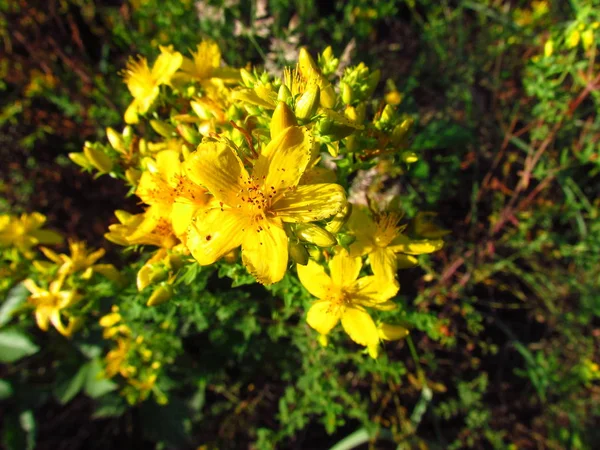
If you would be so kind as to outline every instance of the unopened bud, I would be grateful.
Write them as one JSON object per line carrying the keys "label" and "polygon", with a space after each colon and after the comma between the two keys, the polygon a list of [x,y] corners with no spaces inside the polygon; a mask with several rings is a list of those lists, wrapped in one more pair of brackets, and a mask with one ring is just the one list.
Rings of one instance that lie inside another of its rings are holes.
{"label": "unopened bud", "polygon": [[136,186],[139,182],[141,176],[141,172],[139,170],[132,168],[130,168],[125,171],[125,176],[127,180],[132,186]]}
{"label": "unopened bud", "polygon": [[296,226],[295,233],[301,240],[321,247],[330,247],[336,244],[336,240],[334,236],[326,230],[312,223],[308,223],[304,224],[299,224]]}
{"label": "unopened bud", "polygon": [[337,240],[338,244],[347,249],[350,245],[356,241],[356,236],[350,234],[340,233],[338,234],[337,235]]}
{"label": "unopened bud", "polygon": [[301,74],[307,79],[312,73],[319,73],[319,69],[316,63],[306,48],[307,47],[302,47],[299,52],[298,63]]}
{"label": "unopened bud", "polygon": [[154,290],[147,303],[147,306],[156,306],[164,303],[171,299],[174,293],[172,288],[170,284],[163,283]]}
{"label": "unopened bud", "polygon": [[141,291],[149,285],[165,280],[167,278],[168,274],[164,267],[157,266],[150,264],[146,264],[138,271],[137,276],[137,286],[139,291]]}
{"label": "unopened bud", "polygon": [[106,130],[107,137],[110,144],[114,149],[120,153],[126,153],[127,149],[126,149],[124,141],[122,135],[121,135],[113,129],[109,127]]}
{"label": "unopened bud", "polygon": [[186,124],[180,124],[177,126],[177,130],[184,140],[189,143],[193,145],[197,145],[201,142],[202,136],[198,132],[198,131],[191,126]]}
{"label": "unopened bud", "polygon": [[305,246],[298,242],[294,242],[290,239],[288,247],[289,255],[293,261],[300,265],[307,265],[309,258],[309,254]]}
{"label": "unopened bud", "polygon": [[352,209],[352,203],[346,203],[344,207],[325,225],[325,229],[331,233],[335,234],[338,233],[350,217]]}
{"label": "unopened bud", "polygon": [[412,164],[418,161],[418,156],[415,152],[411,151],[405,151],[400,154],[400,158],[403,162],[408,164]]}
{"label": "unopened bud", "polygon": [[214,117],[213,116],[212,112],[210,110],[206,105],[201,102],[197,101],[191,101],[190,104],[193,110],[200,119],[205,120],[209,120]]}
{"label": "unopened bud", "polygon": [[296,103],[295,112],[296,117],[302,120],[306,120],[312,117],[315,113],[319,105],[319,101],[320,89],[317,85],[313,85],[306,90],[301,96]]}
{"label": "unopened bud", "polygon": [[349,105],[351,104],[354,98],[353,92],[352,89],[348,83],[344,82],[340,82],[341,93],[344,104]]}
{"label": "unopened bud", "polygon": [[288,87],[284,84],[282,84],[279,89],[278,94],[277,100],[280,102],[287,102],[287,101],[292,95]]}
{"label": "unopened bud", "polygon": [[406,337],[409,333],[408,329],[402,326],[383,323],[380,323],[377,328],[378,334],[380,339],[390,341],[402,339]]}
{"label": "unopened bud", "polygon": [[240,73],[242,80],[243,84],[248,87],[251,88],[253,87],[256,81],[256,79],[250,72],[243,68],[241,70],[240,68]]}
{"label": "unopened bud", "polygon": [[92,164],[90,162],[87,158],[84,153],[80,152],[73,152],[68,154],[69,159],[70,159],[79,166],[87,170],[93,168]]}
{"label": "unopened bud", "polygon": [[317,262],[321,262],[324,258],[324,256],[322,252],[318,247],[310,246],[307,250],[311,259]]}
{"label": "unopened bud", "polygon": [[391,138],[391,142],[395,145],[400,145],[404,143],[410,135],[414,125],[414,120],[411,118],[405,118],[402,122],[395,126],[392,132]]}
{"label": "unopened bud", "polygon": [[322,78],[319,83],[321,88],[320,95],[320,103],[322,107],[327,108],[334,108],[336,101],[336,96],[335,91],[331,83],[324,78]]}
{"label": "unopened bud", "polygon": [[175,128],[172,126],[162,121],[151,119],[150,122],[151,127],[160,135],[166,138],[172,137],[175,132]]}
{"label": "unopened bud", "polygon": [[367,85],[368,89],[366,93],[365,94],[366,97],[370,97],[373,93],[374,92],[376,87],[379,82],[381,75],[381,74],[380,70],[376,70],[370,74],[367,80]]}
{"label": "unopened bud", "polygon": [[112,171],[113,165],[112,160],[103,152],[97,149],[93,148],[89,146],[84,146],[83,152],[88,160],[99,172],[104,173],[108,173]]}
{"label": "unopened bud", "polygon": [[296,117],[290,107],[284,102],[280,101],[274,111],[270,124],[270,131],[271,139],[273,139],[279,135],[282,131],[291,126],[297,125]]}

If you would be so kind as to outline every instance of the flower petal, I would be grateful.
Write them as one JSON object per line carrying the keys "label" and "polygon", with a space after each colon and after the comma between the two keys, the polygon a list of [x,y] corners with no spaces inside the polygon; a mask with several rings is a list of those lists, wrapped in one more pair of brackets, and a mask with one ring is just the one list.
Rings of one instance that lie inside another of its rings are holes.
{"label": "flower petal", "polygon": [[161,53],[156,60],[152,69],[152,77],[156,80],[157,84],[165,84],[169,82],[171,77],[180,67],[183,61],[183,56],[178,52],[172,52],[169,48],[161,47]]}
{"label": "flower petal", "polygon": [[355,307],[347,307],[344,312],[341,318],[343,328],[353,341],[360,345],[367,346],[374,346],[378,344],[379,340],[378,330],[372,318],[363,308]]}
{"label": "flower petal", "polygon": [[266,146],[262,150],[252,172],[253,178],[260,180],[267,190],[273,190],[277,192],[276,198],[284,194],[288,188],[296,187],[310,160],[313,138],[310,132],[304,127],[291,126],[282,132]]}
{"label": "flower petal", "polygon": [[179,152],[172,150],[162,150],[156,156],[156,164],[165,181],[172,187],[176,187],[181,173],[181,165]]}
{"label": "flower petal", "polygon": [[384,282],[376,277],[374,276],[365,276],[357,280],[352,287],[352,300],[365,306],[373,306],[384,302],[396,295],[399,289],[398,283],[390,281]]}
{"label": "flower petal", "polygon": [[403,326],[383,323],[378,326],[378,332],[380,339],[391,341],[401,339],[405,337],[409,334],[409,330]]}
{"label": "flower petal", "polygon": [[381,280],[381,283],[396,283],[397,263],[397,259],[395,254],[391,249],[387,248],[376,247],[369,255],[369,261],[375,277]]}
{"label": "flower petal", "polygon": [[357,279],[362,266],[362,262],[360,257],[351,257],[345,249],[338,247],[335,254],[329,263],[329,267],[332,281],[335,286],[346,287],[352,285]]}
{"label": "flower petal", "polygon": [[185,165],[185,170],[190,179],[195,183],[206,187],[214,196],[218,200],[232,207],[236,207],[241,204],[237,195],[244,191],[244,183],[248,182],[249,176],[240,159],[230,147],[225,144],[212,142],[200,144],[196,152],[190,156]]}
{"label": "flower petal", "polygon": [[187,241],[187,247],[200,265],[208,265],[213,263],[230,251],[242,244],[243,230],[247,223],[247,218],[234,210],[228,209],[222,211],[219,209],[211,209],[198,213],[188,228]]}
{"label": "flower petal", "polygon": [[265,219],[251,224],[244,231],[244,236],[242,246],[242,259],[244,264],[250,273],[257,278],[260,283],[268,285],[280,281],[283,277],[287,269],[288,259],[288,239],[280,220],[269,220]]}
{"label": "flower petal", "polygon": [[340,185],[334,184],[313,184],[298,186],[295,190],[286,192],[285,197],[278,200],[273,204],[272,208],[284,222],[302,223],[316,221],[325,219],[334,215],[342,209],[346,203],[346,197],[344,189]]}
{"label": "flower petal", "polygon": [[326,335],[336,326],[340,319],[341,315],[341,308],[337,305],[325,300],[321,300],[312,304],[307,314],[307,323],[322,335]]}
{"label": "flower petal", "polygon": [[313,260],[310,260],[305,266],[297,265],[297,270],[299,278],[304,287],[314,296],[320,299],[325,298],[332,283],[331,279],[325,272],[324,268]]}
{"label": "flower petal", "polygon": [[181,239],[187,232],[188,228],[191,223],[194,216],[201,206],[197,204],[191,203],[175,202],[172,207],[171,218],[174,233]]}

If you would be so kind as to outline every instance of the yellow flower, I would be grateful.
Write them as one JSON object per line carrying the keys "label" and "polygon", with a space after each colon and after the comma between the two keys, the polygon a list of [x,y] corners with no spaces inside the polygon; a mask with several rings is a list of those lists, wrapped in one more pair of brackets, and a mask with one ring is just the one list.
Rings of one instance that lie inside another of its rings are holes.
{"label": "yellow flower", "polygon": [[110,350],[105,357],[106,366],[105,367],[104,373],[107,378],[111,378],[120,373],[126,379],[131,374],[126,369],[125,363],[127,360],[128,353],[131,347],[131,342],[129,338],[119,338],[117,341],[117,348]]}
{"label": "yellow flower", "polygon": [[391,310],[396,306],[388,300],[397,293],[398,287],[392,283],[382,284],[375,276],[367,276],[358,278],[362,266],[361,257],[351,257],[346,250],[339,248],[329,263],[329,269],[330,275],[327,275],[323,267],[311,259],[306,266],[297,266],[298,276],[305,288],[318,299],[310,308],[307,315],[307,323],[322,335],[326,335],[341,321],[343,328],[353,341],[365,347],[376,347],[379,342],[380,336],[377,326],[364,307],[369,307],[381,310]]}
{"label": "yellow flower", "polygon": [[161,220],[166,220],[170,222],[177,237],[183,237],[195,213],[201,208],[205,206],[210,198],[206,189],[194,183],[182,174],[182,169],[179,153],[171,150],[166,150],[158,153],[156,157],[156,165],[154,169],[145,171],[141,177],[136,193],[144,202],[151,206],[146,211],[144,219],[137,227],[136,232],[132,235],[134,240],[136,236],[145,234],[154,229]]}
{"label": "yellow flower", "polygon": [[95,264],[105,253],[105,249],[99,249],[94,251],[88,252],[87,245],[85,242],[80,242],[69,240],[70,255],[62,254],[58,254],[50,249],[42,246],[40,249],[45,256],[59,266],[58,274],[64,276],[91,268],[95,265]]}
{"label": "yellow flower", "polygon": [[124,72],[124,79],[127,86],[134,99],[125,113],[125,119],[126,123],[133,124],[138,123],[138,115],[146,113],[150,108],[160,91],[159,86],[163,84],[168,84],[174,73],[178,70],[182,63],[183,57],[179,52],[175,52],[169,47],[160,47],[161,53],[150,70],[146,57],[140,57],[136,60],[130,59]]}
{"label": "yellow flower", "polygon": [[387,213],[376,213],[372,219],[362,208],[354,207],[348,223],[349,230],[356,236],[356,241],[350,246],[351,254],[355,256],[368,255],[370,264],[375,276],[385,282],[391,281],[397,283],[395,279],[397,270],[402,267],[410,267],[417,264],[417,260],[413,255],[431,253],[442,248],[444,242],[440,239],[411,239],[402,233],[404,227],[399,225],[400,215],[391,212]]}
{"label": "yellow flower", "polygon": [[189,228],[187,245],[192,254],[201,265],[211,264],[241,244],[243,262],[249,271],[263,284],[270,284],[281,280],[286,271],[288,262],[288,239],[283,227],[284,222],[302,223],[323,220],[337,213],[347,203],[343,187],[333,183],[304,185],[297,185],[311,159],[312,137],[305,128],[292,126],[283,131],[263,149],[250,174],[232,148],[222,143],[205,143],[200,145],[197,152],[191,156],[186,166],[189,177],[197,183],[205,186],[215,196],[215,207],[208,208],[196,216]]}
{"label": "yellow flower", "polygon": [[38,327],[44,331],[48,331],[49,322],[63,335],[69,337],[74,330],[75,321],[70,320],[69,325],[65,327],[61,318],[61,311],[77,303],[83,297],[72,289],[70,290],[62,290],[63,278],[51,282],[48,291],[37,286],[33,280],[28,279],[23,282],[24,286],[33,294],[29,297],[28,302],[35,307],[35,316]]}
{"label": "yellow flower", "polygon": [[130,245],[151,245],[164,248],[171,248],[177,244],[178,240],[174,233],[169,219],[161,218],[155,222],[153,218],[154,227],[150,228],[146,226],[143,230],[139,230],[139,225],[151,219],[146,219],[146,213],[133,215],[119,209],[116,214],[120,224],[113,224],[109,226],[109,232],[104,235],[106,239],[116,244],[125,246]]}
{"label": "yellow flower", "polygon": [[41,229],[46,221],[46,217],[39,213],[35,212],[31,214],[23,214],[20,218],[7,215],[0,215],[0,246],[14,246],[28,257],[32,257],[31,248],[39,244],[46,244],[50,245],[62,242],[62,237],[57,232]]}

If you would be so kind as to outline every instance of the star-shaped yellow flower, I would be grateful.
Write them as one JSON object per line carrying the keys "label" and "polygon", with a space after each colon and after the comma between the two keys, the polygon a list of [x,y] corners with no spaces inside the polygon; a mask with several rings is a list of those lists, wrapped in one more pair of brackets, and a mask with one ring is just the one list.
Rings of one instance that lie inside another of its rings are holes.
{"label": "star-shaped yellow flower", "polygon": [[146,113],[160,92],[160,85],[169,83],[174,73],[178,70],[182,63],[183,59],[182,55],[178,52],[174,52],[168,47],[160,47],[161,53],[156,60],[151,70],[145,57],[140,57],[136,60],[132,59],[128,62],[124,74],[124,80],[130,92],[134,98],[132,102],[125,112],[125,119],[126,123],[133,124],[138,123],[138,115]]}
{"label": "star-shaped yellow flower", "polygon": [[24,214],[19,217],[15,217],[7,215],[0,215],[0,246],[14,246],[28,257],[34,256],[31,252],[31,248],[39,244],[57,244],[62,242],[62,236],[54,231],[42,229],[46,221],[46,217],[39,213],[35,212],[31,214]]}
{"label": "star-shaped yellow flower", "polygon": [[371,267],[375,276],[385,282],[390,281],[396,283],[395,277],[398,269],[402,267],[410,267],[417,264],[417,260],[413,255],[427,254],[441,249],[444,241],[440,239],[412,239],[402,233],[405,227],[399,225],[401,215],[391,212],[376,213],[373,218],[363,209],[359,207],[354,207],[348,225],[351,233],[355,235],[356,240],[350,247],[351,255],[356,256],[368,255]]}
{"label": "star-shaped yellow flower", "polygon": [[204,143],[199,146],[197,152],[189,158],[186,166],[188,175],[193,181],[206,187],[215,196],[215,206],[197,214],[189,228],[187,245],[192,254],[201,265],[211,264],[241,244],[243,262],[249,271],[263,284],[275,283],[283,278],[288,265],[288,239],[283,226],[284,222],[302,223],[323,220],[337,213],[347,202],[342,186],[331,183],[299,185],[300,180],[310,161],[313,138],[306,128],[291,126],[281,132],[267,145],[263,148],[250,173],[245,167],[233,148],[223,143]]}
{"label": "star-shaped yellow flower", "polygon": [[28,300],[30,304],[35,307],[35,316],[38,327],[44,331],[47,331],[50,322],[62,335],[69,337],[74,330],[75,321],[70,320],[68,326],[64,325],[61,318],[61,312],[81,300],[82,296],[72,289],[70,290],[62,290],[64,277],[52,282],[47,290],[39,287],[33,280],[28,279],[23,282],[24,286],[30,291],[31,295]]}
{"label": "star-shaped yellow flower", "polygon": [[367,276],[359,278],[362,262],[360,257],[351,257],[346,250],[339,248],[329,263],[329,275],[327,275],[323,267],[311,259],[306,266],[297,265],[297,269],[300,280],[306,289],[318,299],[310,308],[307,315],[307,323],[322,335],[326,335],[341,321],[343,328],[353,341],[370,349],[374,349],[379,345],[380,333],[377,326],[365,308],[384,310],[394,309],[395,305],[388,300],[398,292],[398,287],[394,283],[383,284],[374,276]]}

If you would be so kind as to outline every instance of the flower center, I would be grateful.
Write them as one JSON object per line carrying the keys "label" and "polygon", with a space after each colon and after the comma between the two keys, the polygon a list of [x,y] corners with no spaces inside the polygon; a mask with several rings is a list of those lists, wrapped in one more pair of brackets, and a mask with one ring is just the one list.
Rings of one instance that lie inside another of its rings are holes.
{"label": "flower center", "polygon": [[400,216],[395,213],[382,213],[375,216],[376,227],[374,239],[376,244],[381,247],[385,247],[389,245],[392,240],[396,237],[399,231],[398,224],[400,220]]}

